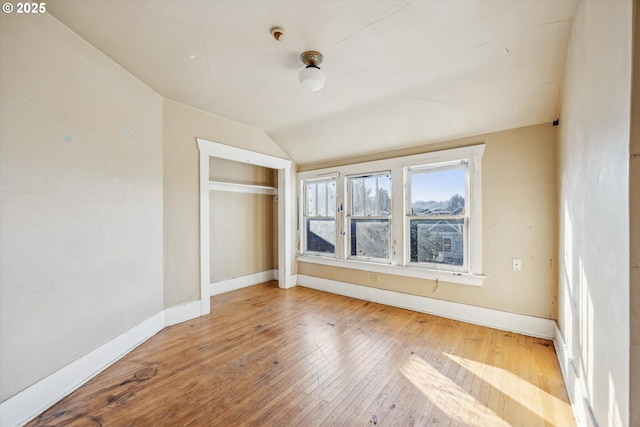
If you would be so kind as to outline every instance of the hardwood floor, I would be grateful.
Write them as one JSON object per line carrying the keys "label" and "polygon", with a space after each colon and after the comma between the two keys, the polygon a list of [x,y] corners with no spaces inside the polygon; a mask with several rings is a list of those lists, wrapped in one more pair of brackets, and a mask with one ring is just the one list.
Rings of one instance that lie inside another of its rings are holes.
{"label": "hardwood floor", "polygon": [[212,297],[211,315],[168,327],[27,425],[34,426],[219,426],[247,425],[278,426],[374,426],[551,426],[566,427],[575,425],[552,342],[299,287],[281,291],[275,281]]}

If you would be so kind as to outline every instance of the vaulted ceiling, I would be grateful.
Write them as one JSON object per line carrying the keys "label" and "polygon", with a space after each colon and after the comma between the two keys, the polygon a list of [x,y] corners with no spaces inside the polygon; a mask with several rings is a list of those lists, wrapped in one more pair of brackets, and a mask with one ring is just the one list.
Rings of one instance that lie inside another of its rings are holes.
{"label": "vaulted ceiling", "polygon": [[[265,1],[52,0],[47,2],[48,12],[164,97],[264,130],[297,163],[311,163],[548,122],[558,117],[568,43],[577,0],[445,1]],[[298,73],[303,67],[299,54],[307,50],[318,50],[324,55],[325,89],[315,93],[305,92],[298,84]],[[274,40],[269,29],[278,25],[286,31],[281,41]]]}

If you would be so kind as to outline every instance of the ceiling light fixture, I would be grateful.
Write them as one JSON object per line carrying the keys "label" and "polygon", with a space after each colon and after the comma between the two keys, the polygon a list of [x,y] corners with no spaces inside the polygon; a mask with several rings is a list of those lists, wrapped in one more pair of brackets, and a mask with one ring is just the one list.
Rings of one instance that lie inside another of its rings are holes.
{"label": "ceiling light fixture", "polygon": [[307,51],[301,54],[301,60],[307,66],[299,73],[299,80],[300,84],[303,88],[312,92],[316,92],[320,90],[324,87],[325,80],[325,76],[323,72],[319,67],[323,60],[323,55],[316,51]]}

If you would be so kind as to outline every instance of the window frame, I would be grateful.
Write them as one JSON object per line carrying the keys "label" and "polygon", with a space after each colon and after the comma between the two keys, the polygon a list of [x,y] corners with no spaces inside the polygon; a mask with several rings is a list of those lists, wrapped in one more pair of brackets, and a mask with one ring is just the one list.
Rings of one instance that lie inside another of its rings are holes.
{"label": "window frame", "polygon": [[[410,167],[407,168],[406,187],[405,201],[406,205],[405,226],[409,233],[404,241],[407,246],[406,251],[408,257],[405,261],[406,265],[445,271],[458,272],[468,272],[470,235],[468,231],[469,227],[470,213],[468,206],[470,199],[470,191],[469,162],[466,160],[457,160],[451,162]],[[429,215],[421,216],[413,215],[411,204],[412,183],[411,176],[423,173],[429,173],[445,171],[459,168],[464,166],[465,180],[465,189],[464,193],[465,203],[465,209],[463,214],[457,215]],[[411,246],[410,225],[412,220],[462,220],[463,228],[463,263],[461,266],[428,262],[415,262],[411,261]]]}
{"label": "window frame", "polygon": [[[304,254],[332,258],[336,256],[337,250],[337,234],[338,200],[337,194],[338,192],[338,181],[336,176],[324,176],[302,181],[303,183],[300,212],[302,213],[302,224],[299,230],[304,230],[300,239],[301,241],[301,248]],[[308,220],[331,220],[332,217],[336,228],[335,232],[336,241],[334,244],[334,253],[326,252],[307,250],[307,230],[306,225]],[[306,183],[316,183],[316,199],[318,195],[317,186],[318,183],[325,182],[330,183],[328,182],[335,181],[336,193],[336,203],[333,216],[328,215],[328,192],[326,193],[327,215],[318,215],[318,201],[316,200],[316,215],[312,216],[309,215],[308,199]]]}
{"label": "window frame", "polygon": [[[477,286],[481,286],[485,277],[482,272],[482,202],[481,167],[485,144],[478,144],[470,146],[361,163],[347,164],[337,167],[299,172],[297,177],[300,205],[299,225],[300,243],[297,259],[301,262],[313,263],[373,272]],[[468,217],[466,271],[456,271],[430,268],[410,264],[410,232],[407,219],[408,209],[409,187],[408,183],[410,169],[429,168],[453,163],[459,161],[467,161],[467,178],[465,208]],[[349,237],[346,231],[348,226],[346,206],[348,200],[347,177],[358,175],[371,175],[381,171],[391,171],[391,263],[384,263],[361,259],[349,258]],[[303,210],[303,195],[300,191],[304,182],[316,178],[327,178],[331,176],[336,177],[336,247],[335,256],[317,256],[313,253],[303,252],[305,229]]]}
{"label": "window frame", "polygon": [[[346,248],[345,247],[346,258],[352,260],[358,260],[385,263],[390,264],[392,251],[392,235],[391,231],[392,223],[393,201],[393,193],[392,188],[389,189],[391,205],[389,215],[384,215],[380,214],[379,209],[379,203],[376,202],[376,210],[378,210],[377,214],[373,215],[366,215],[366,211],[361,215],[353,215],[353,198],[351,182],[355,179],[375,177],[377,178],[381,176],[388,175],[392,186],[393,182],[390,170],[360,174],[354,174],[345,176],[346,193],[346,200],[345,227],[347,236],[345,240]],[[372,257],[356,255],[352,255],[351,245],[352,239],[352,228],[351,223],[355,220],[378,220],[382,221],[387,220],[389,224],[388,246],[387,251],[389,255],[387,258]],[[376,193],[376,201],[379,199]]]}

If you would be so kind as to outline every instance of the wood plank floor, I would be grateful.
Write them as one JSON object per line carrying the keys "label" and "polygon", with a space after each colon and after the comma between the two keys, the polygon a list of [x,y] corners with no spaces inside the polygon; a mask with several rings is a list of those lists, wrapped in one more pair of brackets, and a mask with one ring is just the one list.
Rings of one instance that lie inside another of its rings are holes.
{"label": "wood plank floor", "polygon": [[31,422],[30,426],[224,426],[247,425],[274,426],[426,426],[550,426],[567,427],[575,425],[552,342],[299,287],[282,291],[274,281],[210,298],[212,315],[168,327]]}

